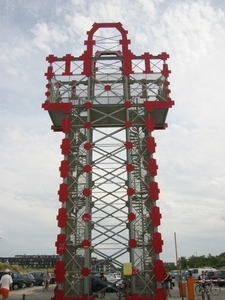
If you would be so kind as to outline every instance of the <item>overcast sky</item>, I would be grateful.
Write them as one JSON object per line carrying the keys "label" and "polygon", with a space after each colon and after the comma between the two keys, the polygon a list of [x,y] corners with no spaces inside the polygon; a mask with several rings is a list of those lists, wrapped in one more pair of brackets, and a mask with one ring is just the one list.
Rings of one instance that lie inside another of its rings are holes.
{"label": "overcast sky", "polygon": [[57,211],[60,206],[57,193],[61,179],[59,175],[59,166],[62,159],[60,146],[63,134],[50,131],[51,123],[48,113],[40,107],[45,100],[46,82],[44,75],[47,67],[46,56],[52,53],[59,57],[69,53],[75,56],[81,55],[85,48],[86,33],[95,22],[121,22],[131,40],[130,49],[137,55],[147,52],[154,54],[165,52],[170,53],[169,66],[172,72],[170,78],[171,98],[175,101],[175,105],[169,112],[167,120],[168,126],[167,130],[154,132],[157,144],[157,152],[155,156],[159,167],[157,180],[160,190],[160,199],[158,203],[163,217],[159,229],[164,241],[163,251],[161,258],[165,261],[175,262],[175,249],[174,232],[176,232],[178,256],[207,255],[218,255],[225,251],[225,166],[225,83],[225,1],[221,0],[122,0],[48,0],[0,0],[0,127],[0,252],[0,256],[13,256],[17,254],[55,254],[55,240],[59,231],[56,220]]}

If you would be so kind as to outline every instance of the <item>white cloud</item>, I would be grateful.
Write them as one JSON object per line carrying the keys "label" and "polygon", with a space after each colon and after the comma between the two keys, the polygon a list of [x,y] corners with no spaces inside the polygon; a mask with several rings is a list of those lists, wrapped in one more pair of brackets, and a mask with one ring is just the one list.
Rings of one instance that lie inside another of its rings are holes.
{"label": "white cloud", "polygon": [[39,48],[47,53],[51,53],[52,52],[51,47],[51,45],[56,46],[60,46],[60,44],[66,43],[68,39],[67,34],[67,32],[62,30],[53,24],[48,24],[45,22],[40,22],[35,25],[31,30],[31,31],[34,35],[33,44],[38,48]]}
{"label": "white cloud", "polygon": [[[61,134],[51,132],[49,115],[40,108],[45,99],[45,87],[46,81],[44,75],[47,65],[44,57],[51,53],[59,57],[69,53],[79,56],[85,49],[86,32],[91,29],[93,22],[121,22],[126,30],[131,41],[131,51],[139,55],[146,51],[155,54],[165,51],[170,53],[169,66],[172,71],[170,82],[171,94],[176,104],[169,112],[167,121],[170,125],[166,131],[154,132],[158,146],[156,156],[159,167],[157,179],[161,191],[159,203],[163,216],[162,225],[159,229],[164,238],[164,252],[161,258],[171,261],[175,259],[173,233],[177,231],[179,255],[191,256],[196,249],[203,255],[211,254],[216,255],[224,251],[222,243],[225,234],[219,229],[224,227],[224,195],[225,169],[222,163],[225,159],[224,114],[224,50],[225,46],[224,17],[225,12],[224,3],[217,1],[150,1],[146,0],[128,1],[113,0],[109,2],[101,0],[95,1],[72,0],[66,2],[58,0],[51,5],[45,1],[5,1],[0,3],[0,8],[4,15],[0,22],[0,26],[4,29],[0,33],[1,59],[0,91],[1,95],[1,120],[0,171],[1,175],[0,194],[2,201],[0,224],[1,246],[1,255],[13,255],[19,253],[54,253],[55,236],[49,233],[44,240],[42,233],[47,227],[56,234],[57,230],[55,216],[59,205],[57,197],[58,186],[61,181],[58,170],[61,158],[60,149]],[[27,229],[29,223],[32,232],[27,233],[25,241],[22,235]],[[42,241],[38,251],[36,240]],[[214,244],[218,244],[215,250]]]}

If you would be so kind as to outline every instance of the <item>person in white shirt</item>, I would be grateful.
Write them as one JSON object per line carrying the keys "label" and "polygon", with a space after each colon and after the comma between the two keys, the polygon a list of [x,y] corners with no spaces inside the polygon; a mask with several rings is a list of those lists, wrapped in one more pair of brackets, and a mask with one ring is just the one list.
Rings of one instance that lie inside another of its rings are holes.
{"label": "person in white shirt", "polygon": [[51,276],[48,271],[44,274],[43,278],[44,280],[44,287],[47,291],[48,290],[50,282]]}
{"label": "person in white shirt", "polygon": [[10,271],[11,270],[7,269],[5,271],[6,274],[1,277],[0,282],[0,295],[2,295],[2,300],[8,300],[8,298],[10,290],[12,290],[12,285],[13,281],[11,275],[10,276]]}
{"label": "person in white shirt", "polygon": [[206,276],[204,271],[202,271],[201,275],[198,276],[198,279],[201,283],[204,290],[205,290],[206,284]]}

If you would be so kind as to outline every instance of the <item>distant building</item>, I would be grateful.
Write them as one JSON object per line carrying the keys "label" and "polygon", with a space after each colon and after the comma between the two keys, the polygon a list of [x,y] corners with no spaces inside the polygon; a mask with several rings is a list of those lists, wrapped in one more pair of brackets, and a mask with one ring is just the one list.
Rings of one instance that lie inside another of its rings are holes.
{"label": "distant building", "polygon": [[58,259],[58,255],[15,255],[15,257],[0,257],[0,261],[4,263],[8,263],[12,265],[16,265],[20,266],[24,268],[33,268],[37,269],[54,268],[56,263]]}
{"label": "distant building", "polygon": [[[39,269],[54,268],[56,263],[59,259],[58,255],[29,255],[23,254],[25,255],[16,255],[13,257],[0,257],[0,262],[4,263],[8,263],[11,265],[16,265],[20,266],[24,268],[30,268]],[[116,268],[115,267],[110,260],[105,260],[94,258],[92,258],[92,261],[93,271],[98,272],[104,272],[108,273],[112,272],[116,272]],[[81,265],[84,259],[81,255],[80,260]]]}
{"label": "distant building", "polygon": [[116,272],[117,270],[115,266],[113,265],[112,261],[111,261],[107,259],[102,259],[92,258],[92,270],[95,272],[112,273]]}
{"label": "distant building", "polygon": [[175,266],[176,266],[174,262],[164,262],[164,266],[167,268],[175,268]]}

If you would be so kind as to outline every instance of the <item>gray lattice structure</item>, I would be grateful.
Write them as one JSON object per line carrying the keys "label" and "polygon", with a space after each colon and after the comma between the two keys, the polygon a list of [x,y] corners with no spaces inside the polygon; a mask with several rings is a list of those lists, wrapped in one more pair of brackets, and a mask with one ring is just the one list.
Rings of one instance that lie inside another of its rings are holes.
{"label": "gray lattice structure", "polygon": [[59,288],[57,292],[57,299],[80,299],[92,294],[93,282],[99,282],[96,272],[100,270],[105,272],[104,265],[110,263],[112,267],[122,269],[124,263],[130,263],[132,267],[130,276],[131,288],[131,298],[141,298],[146,296],[150,299],[163,299],[163,292],[160,286],[163,276],[163,264],[159,257],[163,242],[158,231],[161,216],[157,204],[159,190],[155,178],[157,171],[157,165],[153,156],[156,145],[152,132],[156,129],[164,129],[168,109],[174,104],[169,96],[168,67],[166,63],[168,56],[165,52],[155,56],[145,52],[139,56],[132,54],[126,32],[120,23],[95,23],[89,32],[84,53],[79,58],[68,54],[61,58],[51,55],[47,59],[49,64],[46,75],[48,82],[45,102],[42,107],[48,111],[53,124],[52,128],[65,134],[61,146],[63,157],[60,168],[60,175],[63,181],[59,188],[59,200],[62,204],[57,217],[60,233],[57,237],[56,246],[60,259],[56,265],[55,273]]}

